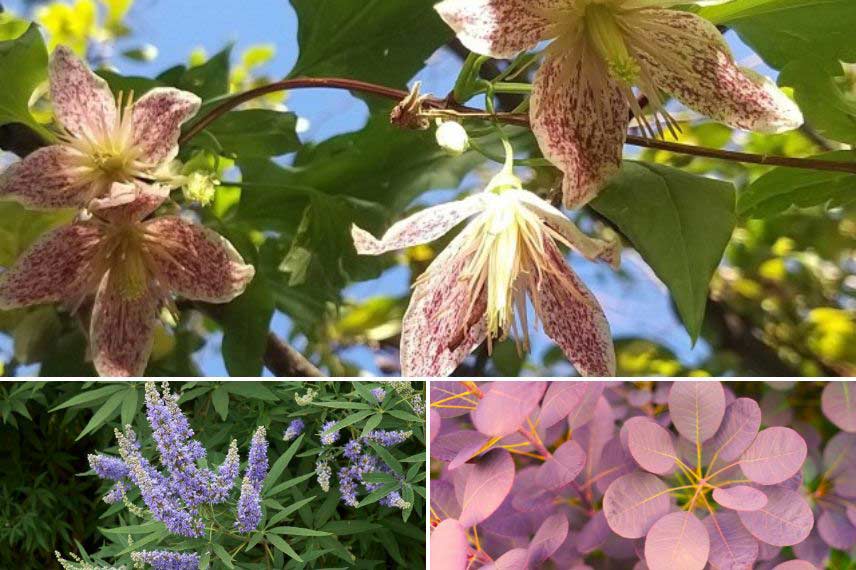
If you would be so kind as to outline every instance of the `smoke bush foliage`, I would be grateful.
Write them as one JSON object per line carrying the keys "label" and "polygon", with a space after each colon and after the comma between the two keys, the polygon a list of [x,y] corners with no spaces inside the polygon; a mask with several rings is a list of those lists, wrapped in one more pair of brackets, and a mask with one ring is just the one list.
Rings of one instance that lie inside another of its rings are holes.
{"label": "smoke bush foliage", "polygon": [[435,382],[431,388],[431,435],[434,475],[431,482],[432,570],[473,568],[517,570],[541,568],[634,568],[638,570],[771,569],[850,568],[850,552],[856,544],[856,410],[854,385],[847,383],[729,383],[701,381],[666,383],[576,382]]}
{"label": "smoke bush foliage", "polygon": [[[0,548],[0,566],[24,568],[60,568],[52,553],[58,550],[64,568],[242,569],[358,567],[362,568],[419,567],[424,566],[424,418],[417,414],[424,400],[421,385],[400,383],[296,382],[174,382],[165,387],[139,382],[113,383],[55,383],[26,392],[36,394],[24,402],[24,410],[1,418],[21,425],[46,424],[61,432],[66,451],[44,444],[54,455],[44,458],[44,471],[57,486],[57,497],[50,497],[51,488],[38,492],[52,499],[56,510],[40,509],[40,516],[56,534],[33,545],[28,556],[17,556],[17,550],[29,542],[9,538],[32,532],[30,518],[4,516],[4,540],[13,546]],[[408,437],[376,454],[378,476],[395,478],[394,485],[369,502],[363,489],[359,507],[345,505],[337,489],[325,493],[314,478],[318,455],[331,452],[315,436],[329,420],[338,424],[342,443],[373,433],[407,433]],[[16,470],[17,484],[3,475],[3,489],[21,503],[25,487],[41,486],[36,477]],[[408,498],[405,511],[401,502],[387,507],[382,499],[394,493]],[[376,387],[384,387],[388,395],[380,403],[371,393]],[[29,446],[38,446],[37,439],[28,437]]]}

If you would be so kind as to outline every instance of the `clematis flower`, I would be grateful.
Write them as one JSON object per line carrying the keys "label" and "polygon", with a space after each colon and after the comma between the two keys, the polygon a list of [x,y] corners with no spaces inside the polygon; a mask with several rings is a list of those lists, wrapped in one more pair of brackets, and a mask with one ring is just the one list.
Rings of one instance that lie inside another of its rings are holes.
{"label": "clematis flower", "polygon": [[677,4],[703,4],[701,0],[445,0],[436,5],[439,15],[452,27],[461,42],[473,52],[497,58],[509,58],[534,47],[543,40],[552,40],[533,86],[530,111],[531,125],[544,155],[564,172],[564,202],[567,207],[581,206],[594,197],[607,179],[618,170],[631,110],[644,131],[652,136],[654,130],[637,103],[634,87],[647,97],[658,133],[662,134],[662,121],[672,129],[674,121],[667,113],[661,89],[696,111],[732,127],[763,132],[780,132],[802,125],[801,111],[768,79],[738,66],[720,33],[712,23],[692,13],[668,9]]}
{"label": "clematis flower", "polygon": [[521,187],[520,180],[504,171],[489,184],[486,191],[460,201],[429,208],[393,225],[380,240],[354,225],[352,233],[357,251],[365,255],[375,255],[432,241],[440,237],[467,218],[472,220],[417,280],[410,304],[403,321],[401,348],[402,373],[406,376],[447,376],[476,348],[486,339],[490,349],[493,342],[512,335],[522,350],[528,348],[527,298],[529,298],[548,335],[557,343],[582,374],[604,376],[614,374],[614,354],[608,323],[596,299],[569,267],[557,246],[557,242],[574,248],[588,258],[604,260],[616,266],[620,259],[616,245],[587,237],[557,209]]}
{"label": "clematis flower", "polygon": [[169,191],[161,185],[151,183],[171,178],[167,166],[177,155],[181,124],[196,113],[201,101],[195,94],[171,88],[154,88],[134,103],[131,96],[114,98],[106,82],[95,74],[66,47],[60,46],[53,53],[49,66],[50,88],[56,120],[61,129],[57,144],[41,148],[9,168],[0,178],[0,197],[10,197],[30,208],[41,209],[73,207],[95,209],[129,203],[142,194]]}
{"label": "clematis flower", "polygon": [[145,219],[163,201],[163,197],[146,195],[131,204],[97,211],[89,220],[80,220],[47,233],[20,257],[12,268],[0,275],[0,309],[10,309],[46,303],[63,302],[76,312],[91,296],[95,296],[90,323],[90,348],[96,369],[103,376],[141,376],[151,351],[154,328],[161,308],[171,308],[173,292],[188,299],[214,303],[226,303],[242,293],[254,274],[254,267],[246,264],[228,241],[209,229],[174,216]]}

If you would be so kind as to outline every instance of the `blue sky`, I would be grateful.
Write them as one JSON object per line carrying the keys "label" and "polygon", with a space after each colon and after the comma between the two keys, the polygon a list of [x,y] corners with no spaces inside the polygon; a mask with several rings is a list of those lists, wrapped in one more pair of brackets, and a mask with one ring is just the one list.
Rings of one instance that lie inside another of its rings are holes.
{"label": "blue sky", "polygon": [[[185,63],[192,50],[201,47],[212,54],[233,42],[235,55],[255,44],[274,44],[277,56],[263,70],[274,77],[287,75],[297,58],[296,17],[287,0],[244,0],[240,2],[217,0],[136,0],[127,20],[134,34],[118,43],[118,51],[148,43],[158,47],[159,56],[152,63],[137,63],[118,56],[112,61],[123,74],[152,75],[177,63]],[[571,264],[597,295],[605,309],[615,337],[641,336],[664,343],[687,362],[693,362],[706,354],[708,349],[702,343],[693,350],[688,336],[674,315],[666,290],[634,252],[627,252],[624,259],[625,276],[614,274],[610,269],[572,256]],[[360,129],[366,118],[366,108],[362,102],[341,91],[303,90],[290,93],[287,103],[288,107],[309,121],[310,128],[303,136],[304,140],[322,140],[334,134]],[[442,94],[449,92],[461,64],[454,56],[441,50],[429,60],[429,66],[418,75],[426,91]],[[360,298],[380,294],[402,294],[407,291],[408,273],[405,268],[394,268],[378,280],[354,285],[346,292],[351,298]],[[225,371],[219,352],[219,338],[214,338],[196,357],[206,375],[223,375]],[[370,373],[376,371],[371,353],[366,349],[352,349],[346,354]],[[533,350],[537,356],[550,347],[549,340],[540,333],[535,336]],[[454,196],[453,189],[441,190],[422,198],[426,203],[434,202]],[[286,317],[277,314],[272,328],[281,334],[287,333],[290,324]],[[7,9],[19,14],[26,14],[25,3],[20,0],[2,2]],[[750,52],[731,36],[730,40],[739,59],[746,58]],[[477,181],[465,179],[463,187],[472,187]],[[0,350],[9,353],[8,341],[0,344]],[[762,66],[753,66],[759,71],[770,74],[770,70]]]}

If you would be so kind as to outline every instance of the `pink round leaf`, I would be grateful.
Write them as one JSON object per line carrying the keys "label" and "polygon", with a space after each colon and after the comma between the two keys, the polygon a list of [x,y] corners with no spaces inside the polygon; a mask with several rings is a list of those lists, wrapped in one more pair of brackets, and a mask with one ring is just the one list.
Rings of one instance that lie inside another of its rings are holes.
{"label": "pink round leaf", "polygon": [[856,382],[834,381],[827,384],[823,391],[821,403],[824,415],[834,424],[842,430],[851,433],[856,432]]}
{"label": "pink round leaf", "polygon": [[791,560],[775,566],[772,570],[818,570],[816,566],[811,563],[804,560]]}
{"label": "pink round leaf", "polygon": [[592,479],[596,479],[596,487],[601,493],[605,493],[611,483],[623,475],[627,474],[634,471],[636,467],[632,458],[622,445],[619,437],[614,437],[606,443],[602,451],[600,460],[596,471],[592,473]]}
{"label": "pink round leaf", "polygon": [[751,569],[759,555],[759,545],[757,541],[745,528],[735,513],[727,511],[714,511],[711,515],[704,519],[703,523],[707,530],[710,541],[709,561],[712,568],[723,569]]}
{"label": "pink round leaf", "polygon": [[561,445],[550,458],[545,461],[538,469],[535,482],[540,486],[550,490],[558,490],[570,484],[579,474],[585,465],[586,455],[580,445],[575,440],[570,440]]}
{"label": "pink round leaf", "polygon": [[547,428],[551,427],[566,418],[581,425],[591,419],[593,412],[593,406],[603,391],[605,385],[601,382],[592,382],[578,381],[560,382],[551,382],[544,396],[540,413],[540,426]]}
{"label": "pink round leaf", "polygon": [[757,539],[773,546],[790,546],[803,541],[809,536],[814,523],[813,515],[809,506],[803,497],[793,491],[779,487],[772,487],[765,490],[768,498],[768,504],[756,511],[739,511],[738,515],[745,528]]}
{"label": "pink round leaf", "polygon": [[441,427],[441,417],[436,409],[432,408],[430,412],[430,443],[434,441],[440,431]]}
{"label": "pink round leaf", "polygon": [[481,567],[480,570],[527,570],[530,568],[527,564],[528,550],[523,548],[516,548],[506,552],[492,563]]}
{"label": "pink round leaf", "polygon": [[628,430],[628,447],[631,455],[642,468],[654,474],[662,475],[670,472],[674,468],[676,457],[676,452],[672,441],[672,437],[666,429],[651,421],[635,422]]}
{"label": "pink round leaf", "polygon": [[461,523],[454,519],[447,519],[440,523],[433,531],[430,536],[431,570],[466,570],[468,557],[467,553],[468,543],[467,536]]}
{"label": "pink round leaf", "polygon": [[640,472],[634,472],[622,476],[611,484],[604,495],[603,504],[603,511],[611,529],[620,536],[633,539],[643,537],[657,520],[668,513],[671,505],[668,487],[656,475]]}
{"label": "pink round leaf", "polygon": [[705,443],[704,449],[707,462],[714,461],[714,457],[724,465],[734,461],[749,447],[757,435],[761,424],[762,415],[759,405],[753,400],[749,398],[739,398],[727,407],[720,427],[712,438]]}
{"label": "pink round leaf", "polygon": [[823,466],[826,471],[826,476],[833,479],[844,473],[856,469],[856,434],[844,432],[839,432],[829,440],[823,452]]}
{"label": "pink round leaf", "polygon": [[647,534],[645,542],[645,560],[650,570],[703,570],[707,563],[710,550],[710,542],[707,530],[693,513],[682,511],[669,514],[661,518],[652,526]]}
{"label": "pink round leaf", "polygon": [[846,510],[847,517],[850,522],[855,526],[856,526],[856,507],[851,506],[849,505]]}
{"label": "pink round leaf", "polygon": [[466,528],[480,523],[489,517],[502,503],[510,491],[514,481],[515,471],[515,466],[510,454],[506,450],[498,449],[487,453],[479,462],[475,463],[467,479],[461,502],[461,511],[460,522]]}
{"label": "pink round leaf", "polygon": [[799,472],[807,455],[807,445],[801,436],[795,431],[789,428],[781,427],[772,427],[761,431],[750,446],[741,457],[739,463],[744,474],[752,481],[766,485],[771,485],[783,482]]}
{"label": "pink round leaf", "polygon": [[856,528],[843,512],[836,512],[829,510],[825,510],[820,516],[817,521],[817,526],[818,532],[825,543],[833,548],[846,551],[856,545]]}
{"label": "pink round leaf", "polygon": [[547,518],[541,525],[532,540],[528,548],[528,556],[527,565],[536,568],[540,567],[542,563],[552,556],[564,542],[568,535],[569,523],[567,516],[563,513],[559,513]]}
{"label": "pink round leaf", "polygon": [[451,462],[464,450],[475,447],[477,449],[481,448],[490,438],[474,430],[461,430],[438,435],[432,443],[430,452],[432,457],[441,461]]}
{"label": "pink round leaf", "polygon": [[526,419],[538,404],[547,386],[547,382],[531,382],[497,381],[482,389],[486,392],[471,415],[474,425],[479,432],[492,437],[501,437],[512,433],[525,426]]}
{"label": "pink round leaf", "polygon": [[679,433],[684,437],[694,443],[701,443],[709,439],[716,433],[720,426],[725,412],[725,393],[721,383],[714,381],[678,381],[672,386],[669,396],[669,408],[672,421]]}
{"label": "pink round leaf", "polygon": [[764,492],[753,487],[745,485],[736,485],[736,486],[725,488],[718,488],[713,491],[713,497],[716,502],[724,507],[738,511],[754,511],[764,507],[767,503],[767,497]]}
{"label": "pink round leaf", "polygon": [[460,506],[456,497],[454,485],[449,481],[437,479],[432,479],[430,483],[430,491],[431,509],[442,519],[453,518],[457,519],[460,514]]}
{"label": "pink round leaf", "polygon": [[460,416],[468,413],[468,408],[474,409],[478,403],[478,399],[476,395],[469,393],[469,389],[460,382],[456,381],[442,380],[438,380],[430,382],[430,399],[432,404],[439,404],[435,409],[441,417],[446,418]]}
{"label": "pink round leaf", "polygon": [[610,535],[611,531],[604,515],[602,511],[597,511],[594,516],[590,518],[576,534],[576,547],[579,552],[583,554],[587,554],[596,550],[603,544]]}

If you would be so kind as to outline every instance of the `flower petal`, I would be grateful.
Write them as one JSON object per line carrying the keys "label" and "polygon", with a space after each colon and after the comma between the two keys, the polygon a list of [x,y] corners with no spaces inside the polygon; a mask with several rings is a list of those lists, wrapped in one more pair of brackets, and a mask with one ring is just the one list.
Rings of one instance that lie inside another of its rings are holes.
{"label": "flower petal", "polygon": [[107,195],[103,198],[91,201],[89,207],[96,212],[98,216],[104,219],[115,222],[139,221],[145,218],[157,209],[168,197],[170,192],[169,188],[155,184],[147,184],[138,180],[131,183],[113,183]]}
{"label": "flower petal", "polygon": [[136,298],[125,298],[109,272],[103,278],[96,294],[90,326],[90,346],[96,370],[100,376],[142,376],[152,349],[154,330],[160,305],[160,299],[151,289],[147,289],[143,294]]}
{"label": "flower petal", "polygon": [[169,216],[157,218],[145,224],[146,231],[153,243],[152,251],[159,264],[159,277],[165,280],[164,285],[172,291],[189,299],[213,303],[225,303],[240,295],[254,276],[254,267],[246,263],[228,240],[206,227],[186,221],[177,217]]}
{"label": "flower petal", "polygon": [[49,69],[51,96],[55,115],[59,123],[70,133],[76,136],[101,134],[108,128],[112,128],[117,118],[117,110],[116,101],[106,81],[92,72],[85,62],[78,58],[71,50],[64,46],[58,46],[52,54]]}
{"label": "flower petal", "polygon": [[172,159],[177,155],[179,138],[182,124],[197,113],[201,104],[200,98],[192,93],[172,88],[156,88],[149,91],[133,105],[133,142],[140,147],[141,159],[156,165]]}
{"label": "flower petal", "polygon": [[521,203],[537,215],[553,230],[566,240],[568,244],[588,259],[604,261],[617,269],[621,261],[621,244],[619,240],[607,241],[589,237],[584,233],[566,216],[559,210],[537,196],[533,192],[513,190],[508,192],[514,194]]}
{"label": "flower petal", "polygon": [[533,296],[533,305],[543,324],[545,333],[558,344],[580,373],[585,376],[615,376],[615,355],[609,326],[603,311],[595,297],[570,268],[554,243],[545,237],[544,245],[551,267],[542,269],[537,289],[537,295]]}
{"label": "flower petal", "polygon": [[564,172],[563,193],[565,206],[569,208],[582,206],[596,195],[609,177],[618,171],[629,122],[629,107],[620,87],[609,77],[601,61],[584,42],[579,42],[569,54],[552,54],[545,58],[536,78],[531,99],[530,117],[533,131],[545,156]]}
{"label": "flower petal", "polygon": [[558,0],[445,0],[435,5],[435,9],[441,17],[454,31],[461,42],[470,50],[476,53],[499,59],[507,59],[515,56],[519,53],[533,48],[542,40],[547,39],[549,21],[542,15],[548,7],[558,4]]}
{"label": "flower petal", "polygon": [[99,226],[83,222],[61,227],[44,235],[24,252],[12,268],[0,275],[0,309],[9,309],[64,300],[71,300],[85,289],[91,276],[95,258],[102,235]]}
{"label": "flower petal", "polygon": [[50,209],[72,207],[83,207],[91,196],[91,184],[81,181],[77,163],[80,154],[67,145],[53,145],[38,149],[19,162],[14,163],[0,175],[0,197],[9,197],[32,209]]}
{"label": "flower petal", "polygon": [[410,377],[437,377],[450,375],[467,356],[482,343],[486,335],[485,317],[486,297],[483,290],[476,300],[471,300],[467,282],[459,278],[469,260],[470,250],[466,246],[471,238],[469,227],[458,235],[432,263],[426,273],[416,286],[402,324],[402,336],[400,344],[402,375]]}
{"label": "flower petal", "polygon": [[711,118],[733,127],[755,131],[776,133],[798,128],[804,121],[797,105],[781,92],[771,80],[752,71],[743,69],[736,63],[722,35],[712,23],[692,13],[673,10],[650,9],[637,11],[627,21],[630,31],[630,45],[658,87],[669,93],[689,107]]}
{"label": "flower petal", "polygon": [[428,208],[396,223],[378,240],[369,233],[355,225],[352,228],[352,235],[357,252],[361,255],[379,255],[384,253],[430,242],[442,236],[465,219],[483,210],[488,196],[484,194],[477,194],[462,200],[456,201]]}

